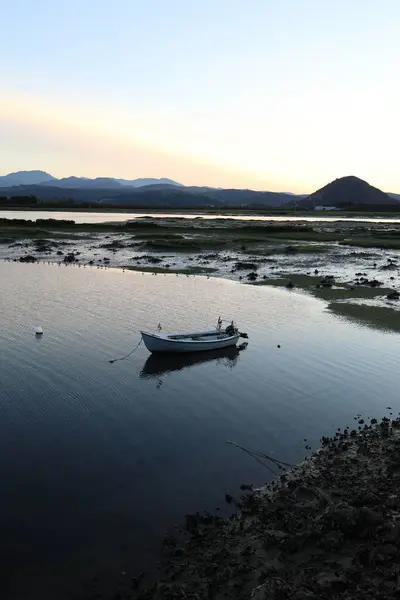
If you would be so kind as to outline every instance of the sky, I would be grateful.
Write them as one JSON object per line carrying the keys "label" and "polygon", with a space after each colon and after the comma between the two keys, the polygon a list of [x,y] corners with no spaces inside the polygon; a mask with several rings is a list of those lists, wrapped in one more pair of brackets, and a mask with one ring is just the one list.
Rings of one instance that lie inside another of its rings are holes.
{"label": "sky", "polygon": [[0,78],[0,175],[19,170],[42,169],[57,177],[75,176],[132,178],[141,177],[168,177],[185,184],[307,193],[338,177],[353,174],[388,192],[400,192],[400,173],[397,148],[400,138],[400,0],[88,0],[3,0],[0,4],[1,23]]}

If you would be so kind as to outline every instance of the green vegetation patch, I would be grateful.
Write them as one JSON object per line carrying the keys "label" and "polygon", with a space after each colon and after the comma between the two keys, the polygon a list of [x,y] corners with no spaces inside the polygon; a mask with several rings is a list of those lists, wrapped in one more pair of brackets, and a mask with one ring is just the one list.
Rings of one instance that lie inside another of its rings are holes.
{"label": "green vegetation patch", "polygon": [[185,239],[183,235],[175,233],[169,233],[165,231],[154,231],[150,233],[136,233],[133,239],[136,240],[144,240],[157,241],[158,238],[167,239],[171,241],[176,240],[180,240]]}
{"label": "green vegetation patch", "polygon": [[8,238],[8,239],[12,238],[12,242],[19,239],[33,239],[46,237],[53,239],[81,240],[86,239],[94,239],[92,235],[76,234],[66,231],[51,231],[47,229],[40,228],[20,227],[16,226],[12,227],[7,226],[3,228],[2,224],[0,222],[0,239]]}
{"label": "green vegetation patch", "polygon": [[222,240],[208,238],[178,239],[160,238],[160,239],[144,242],[141,248],[151,251],[185,252],[200,252],[205,249],[214,249],[226,246],[226,243]]}
{"label": "green vegetation patch", "polygon": [[186,268],[176,268],[153,267],[131,266],[124,266],[123,268],[127,270],[152,273],[159,274],[184,274],[188,275],[193,274],[204,274],[213,273],[219,270],[216,268],[194,266]]}
{"label": "green vegetation patch", "polygon": [[256,282],[251,285],[265,285],[281,287],[286,285],[290,281],[297,287],[304,289],[309,289],[316,286],[320,282],[323,277],[321,276],[313,276],[309,275],[293,274],[286,277],[280,276],[281,277],[263,279]]}
{"label": "green vegetation patch", "polygon": [[322,287],[312,290],[314,295],[317,297],[328,301],[333,300],[341,300],[362,298],[367,299],[372,299],[381,296],[385,296],[393,290],[386,288],[365,286],[359,285],[361,286],[350,287],[346,285],[343,287],[338,287],[326,288]]}
{"label": "green vegetation patch", "polygon": [[393,235],[392,237],[388,236],[387,238],[374,238],[373,236],[369,236],[364,238],[360,238],[346,239],[340,242],[341,245],[355,246],[367,248],[392,249],[400,249],[400,237]]}
{"label": "green vegetation patch", "polygon": [[356,322],[368,325],[368,326],[388,331],[400,332],[400,311],[394,308],[370,306],[362,304],[356,304],[344,302],[333,302],[328,305],[328,309],[334,313]]}
{"label": "green vegetation patch", "polygon": [[385,296],[392,291],[390,288],[374,287],[366,286],[362,285],[356,286],[341,283],[335,284],[334,278],[332,281],[332,287],[317,287],[325,277],[321,276],[313,276],[294,274],[286,277],[281,277],[262,279],[253,283],[252,285],[266,286],[285,287],[291,281],[295,287],[305,290],[318,298],[328,301],[336,300],[359,299],[357,298],[372,299],[381,296]]}

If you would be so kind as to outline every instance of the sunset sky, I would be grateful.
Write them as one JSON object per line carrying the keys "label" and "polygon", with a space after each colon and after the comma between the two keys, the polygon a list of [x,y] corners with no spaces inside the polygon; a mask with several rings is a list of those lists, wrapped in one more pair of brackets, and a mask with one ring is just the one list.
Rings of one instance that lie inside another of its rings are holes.
{"label": "sunset sky", "polygon": [[0,174],[27,169],[44,169],[55,176],[168,177],[188,185],[253,188],[278,191],[309,192],[340,176],[354,174],[385,191],[400,192],[399,144],[400,134],[400,0],[387,0],[115,0],[111,2],[103,0],[16,0],[2,4],[1,18],[0,89]]}

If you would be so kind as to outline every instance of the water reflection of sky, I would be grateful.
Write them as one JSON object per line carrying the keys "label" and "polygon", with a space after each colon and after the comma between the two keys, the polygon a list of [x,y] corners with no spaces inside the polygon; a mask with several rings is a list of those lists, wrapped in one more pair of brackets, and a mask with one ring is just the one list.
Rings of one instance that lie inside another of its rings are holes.
{"label": "water reflection of sky", "polygon": [[[21,600],[31,598],[32,586],[39,586],[45,596],[50,572],[72,585],[86,570],[118,569],[129,554],[138,566],[149,562],[163,532],[189,511],[222,509],[225,492],[238,494],[240,483],[262,484],[271,476],[259,463],[225,441],[229,439],[291,463],[305,455],[303,437],[316,447],[321,436],[352,422],[356,413],[372,416],[384,414],[386,405],[398,410],[398,336],[355,325],[326,313],[323,303],[307,296],[215,279],[144,275],[116,270],[62,269],[55,266],[0,263],[1,292],[0,297],[0,475],[3,487],[0,551],[7,563],[8,583]],[[244,351],[205,357],[152,358],[142,345],[130,359],[110,365],[108,359],[127,354],[138,342],[140,329],[155,329],[160,321],[165,330],[201,329],[214,325],[219,315],[237,320],[240,329],[249,333],[249,345]],[[56,585],[49,597],[63,598],[68,587]],[[39,343],[32,331],[37,323],[45,329]]]}
{"label": "water reflection of sky", "polygon": [[301,220],[311,222],[332,222],[343,219],[352,222],[366,222],[399,223],[400,219],[396,218],[390,218],[340,217],[340,213],[335,217],[285,216],[241,215],[216,214],[192,213],[166,213],[154,211],[155,212],[140,212],[136,213],[130,212],[98,212],[48,211],[1,211],[1,218],[35,220],[39,218],[44,219],[71,219],[78,223],[120,222],[139,217],[180,218],[199,218],[208,220],[223,219],[263,221],[297,221]]}

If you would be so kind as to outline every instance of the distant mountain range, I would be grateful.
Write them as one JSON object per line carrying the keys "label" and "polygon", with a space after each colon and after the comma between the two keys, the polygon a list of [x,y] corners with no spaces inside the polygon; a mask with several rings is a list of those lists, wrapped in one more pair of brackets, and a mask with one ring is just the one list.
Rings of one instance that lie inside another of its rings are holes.
{"label": "distant mountain range", "polygon": [[36,185],[47,185],[69,189],[117,189],[123,186],[134,187],[140,187],[157,184],[181,186],[182,184],[166,178],[140,178],[132,180],[109,178],[104,177],[92,179],[84,177],[77,177],[73,176],[59,179],[43,171],[37,170],[33,171],[21,171],[9,174],[4,176],[0,176],[0,188],[17,186]]}
{"label": "distant mountain range", "polygon": [[8,187],[24,185],[35,185],[54,181],[55,182],[58,180],[44,171],[36,170],[32,171],[20,171],[3,176],[0,176],[0,187]]}
{"label": "distant mountain range", "polygon": [[355,176],[343,177],[332,182],[309,195],[236,189],[222,189],[206,187],[186,186],[167,178],[140,178],[132,180],[109,178],[100,178],[70,177],[58,179],[43,171],[21,171],[0,177],[0,192],[2,206],[16,202],[16,197],[34,196],[38,202],[49,206],[85,204],[104,206],[154,208],[204,207],[249,208],[286,208],[313,209],[317,207],[332,207],[349,210],[400,210],[400,194],[387,194]]}

